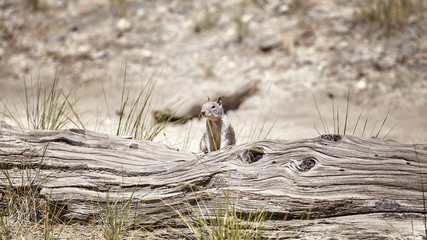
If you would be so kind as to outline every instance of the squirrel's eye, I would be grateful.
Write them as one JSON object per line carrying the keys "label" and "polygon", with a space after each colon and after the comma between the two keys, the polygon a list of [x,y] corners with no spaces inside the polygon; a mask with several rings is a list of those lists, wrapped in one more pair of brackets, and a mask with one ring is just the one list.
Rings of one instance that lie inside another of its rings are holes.
{"label": "squirrel's eye", "polygon": [[211,109],[215,109],[215,105],[213,105],[212,104]]}

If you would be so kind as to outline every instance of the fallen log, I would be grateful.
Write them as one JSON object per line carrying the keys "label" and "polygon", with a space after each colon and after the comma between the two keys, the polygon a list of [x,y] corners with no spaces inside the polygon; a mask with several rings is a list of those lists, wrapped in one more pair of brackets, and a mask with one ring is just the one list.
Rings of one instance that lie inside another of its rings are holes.
{"label": "fallen log", "polygon": [[[293,141],[277,140],[268,140],[246,143],[207,154],[201,154],[182,151],[160,144],[76,129],[53,131],[22,130],[0,121],[0,190],[37,183],[40,198],[47,199],[51,203],[63,206],[62,218],[83,222],[88,222],[99,217],[106,205],[118,199],[131,201],[133,218],[143,216],[138,223],[153,231],[143,232],[149,237],[173,238],[190,234],[186,218],[192,218],[194,208],[206,213],[205,218],[213,217],[207,213],[232,206],[233,210],[244,215],[266,213],[263,235],[270,238],[359,239],[425,237],[425,227],[426,205],[423,193],[427,196],[427,179],[422,177],[427,168],[427,144],[404,144],[390,140],[339,135],[323,135],[316,138]],[[22,176],[22,169],[26,169],[39,178],[27,182]]]}
{"label": "fallen log", "polygon": [[[153,116],[156,121],[161,121],[168,120],[172,122],[177,123],[183,124],[187,121],[193,118],[200,118],[200,111],[202,107],[199,102],[193,100],[194,104],[186,102],[187,107],[179,108],[178,112],[175,112],[169,109],[157,110],[153,110]],[[236,91],[230,94],[218,94],[209,97],[212,99],[217,99],[218,97],[222,97],[222,104],[226,114],[229,110],[234,110],[238,109],[241,104],[248,98],[255,94],[258,90],[258,82],[253,82],[241,87]],[[205,101],[208,99],[204,99]]]}

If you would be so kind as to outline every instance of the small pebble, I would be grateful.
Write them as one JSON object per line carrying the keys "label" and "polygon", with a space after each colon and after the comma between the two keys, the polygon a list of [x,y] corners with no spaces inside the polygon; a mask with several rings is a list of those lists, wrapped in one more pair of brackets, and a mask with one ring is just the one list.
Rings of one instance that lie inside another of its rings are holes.
{"label": "small pebble", "polygon": [[130,30],[132,26],[131,22],[126,18],[122,18],[117,22],[116,27],[120,32],[124,32]]}

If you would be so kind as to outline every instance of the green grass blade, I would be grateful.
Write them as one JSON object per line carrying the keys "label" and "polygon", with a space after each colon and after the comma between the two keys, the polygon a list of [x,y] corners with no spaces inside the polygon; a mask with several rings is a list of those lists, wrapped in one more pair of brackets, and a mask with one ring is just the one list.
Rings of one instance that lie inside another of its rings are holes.
{"label": "green grass blade", "polygon": [[335,112],[335,109],[334,98],[332,97],[331,103],[332,107],[332,111],[333,127],[333,132],[335,135],[337,131],[336,130]]}
{"label": "green grass blade", "polygon": [[377,121],[375,121],[373,127],[369,136],[369,137],[373,137],[373,133],[374,133],[376,127]]}
{"label": "green grass blade", "polygon": [[330,131],[327,131],[327,129],[325,125],[325,122],[321,114],[319,107],[317,103],[317,101],[313,93],[312,94],[313,100],[314,100],[317,111],[323,127],[325,133],[327,133]]}
{"label": "green grass blade", "polygon": [[119,119],[116,135],[120,135],[121,134],[123,115],[124,117],[124,110],[127,104],[129,93],[127,93],[126,98],[127,99],[124,99],[125,95],[126,78],[127,68],[127,62],[126,62],[124,70],[124,75],[123,80],[121,97],[119,115]]}
{"label": "green grass blade", "polygon": [[362,137],[364,137],[365,129],[366,131],[367,124],[369,117],[369,113],[367,117],[365,120],[364,126],[362,132]]}
{"label": "green grass blade", "polygon": [[339,112],[339,108],[338,104],[336,108],[337,110],[337,115],[336,113],[337,117],[337,129],[338,131],[337,133],[339,136],[340,132],[340,125]]}
{"label": "green grass blade", "polygon": [[318,130],[318,128],[316,126],[315,122],[314,124],[314,127],[317,132],[319,135],[319,136],[323,134]]}
{"label": "green grass blade", "polygon": [[348,120],[349,110],[349,106],[350,98],[349,89],[348,91],[347,98],[346,113],[344,127],[343,134],[345,135],[346,133]]}
{"label": "green grass blade", "polygon": [[384,139],[388,138],[387,137],[398,124],[397,122],[387,133],[383,138]]}
{"label": "green grass blade", "polygon": [[363,109],[359,114],[359,115],[356,122],[355,126],[353,130],[352,135],[354,135],[356,130],[361,117],[363,112]]}
{"label": "green grass blade", "polygon": [[391,110],[391,108],[390,108],[387,113],[378,131],[375,137],[378,137],[387,120],[388,117]]}

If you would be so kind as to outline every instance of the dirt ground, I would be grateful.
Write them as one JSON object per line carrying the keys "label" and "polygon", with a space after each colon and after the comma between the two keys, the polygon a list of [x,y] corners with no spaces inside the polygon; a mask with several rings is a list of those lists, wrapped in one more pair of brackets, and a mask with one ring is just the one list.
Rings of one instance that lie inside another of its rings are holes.
{"label": "dirt ground", "polygon": [[[125,67],[127,85],[132,93],[153,76],[158,80],[153,96],[153,109],[163,109],[174,104],[180,106],[177,114],[185,114],[192,106],[203,104],[208,98],[232,95],[249,84],[257,84],[258,90],[239,105],[237,109],[228,111],[228,116],[238,135],[238,143],[264,138],[296,139],[319,136],[315,128],[324,131],[313,99],[315,95],[321,113],[332,129],[332,97],[340,116],[342,133],[348,92],[350,96],[348,132],[352,133],[359,114],[363,110],[362,119],[355,134],[362,135],[361,123],[368,119],[364,136],[376,135],[389,109],[390,113],[379,137],[383,137],[392,129],[387,138],[407,143],[427,143],[427,7],[425,1],[414,1],[416,8],[400,26],[394,27],[388,34],[378,23],[368,20],[359,1],[293,0],[233,0],[221,1],[169,0],[119,1],[109,0],[39,0],[36,11],[27,1],[11,0],[0,0],[0,96],[8,107],[16,104],[22,117],[24,113],[21,106],[24,88],[23,80],[37,79],[39,72],[43,86],[49,86],[57,71],[61,87],[65,89],[86,88],[76,108],[88,129],[103,132],[114,133],[115,118],[110,116],[118,111]],[[203,128],[203,120],[192,119],[183,125],[169,125],[156,141],[198,152],[198,144]]]}

